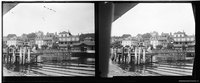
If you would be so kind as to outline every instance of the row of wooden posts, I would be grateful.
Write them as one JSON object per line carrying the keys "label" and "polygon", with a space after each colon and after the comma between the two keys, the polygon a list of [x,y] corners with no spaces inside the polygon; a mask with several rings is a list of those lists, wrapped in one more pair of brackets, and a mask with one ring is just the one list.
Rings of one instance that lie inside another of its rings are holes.
{"label": "row of wooden posts", "polygon": [[[116,62],[122,62],[120,61],[130,63],[134,61],[134,64],[137,64],[146,63],[146,52],[145,48],[139,47],[135,47],[134,53],[131,53],[131,48],[124,48],[124,47],[120,49],[115,48],[117,49],[113,49],[112,47],[111,51],[112,49],[111,54],[111,59]],[[120,52],[118,51],[121,50]]]}
{"label": "row of wooden posts", "polygon": [[[8,62],[12,63],[16,63],[19,62],[19,64],[31,63],[31,51],[30,53],[31,49],[26,47],[22,47],[19,49],[19,53],[18,53],[17,52],[16,48],[8,48],[7,52],[8,53],[4,54],[4,62],[10,63]],[[37,61],[37,54],[36,56],[36,63]],[[18,54],[20,55],[18,56],[17,54]]]}

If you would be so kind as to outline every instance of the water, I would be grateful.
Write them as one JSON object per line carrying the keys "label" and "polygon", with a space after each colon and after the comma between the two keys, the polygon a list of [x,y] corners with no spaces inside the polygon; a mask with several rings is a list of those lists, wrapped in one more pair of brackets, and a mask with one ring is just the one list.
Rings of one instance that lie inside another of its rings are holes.
{"label": "water", "polygon": [[23,73],[23,75],[27,76],[31,75],[29,76],[94,76],[95,74],[95,62],[91,60],[83,61],[79,59],[73,59],[75,60],[58,61],[48,61],[40,63],[27,64],[23,65],[15,64],[3,64],[4,67],[11,71],[16,72]]}
{"label": "water", "polygon": [[140,74],[140,75],[147,76],[190,76],[192,75],[193,65],[193,60],[188,60],[190,61],[163,61],[155,63],[151,63],[143,65],[136,65],[133,63],[127,64],[129,63],[118,63],[117,65],[124,70],[128,72],[136,72]]}

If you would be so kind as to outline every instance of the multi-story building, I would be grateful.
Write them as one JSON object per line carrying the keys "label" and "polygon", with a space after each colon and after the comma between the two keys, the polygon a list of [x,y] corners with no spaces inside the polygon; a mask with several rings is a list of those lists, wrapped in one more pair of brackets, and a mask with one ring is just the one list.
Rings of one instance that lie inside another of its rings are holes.
{"label": "multi-story building", "polygon": [[188,49],[194,49],[195,47],[195,36],[193,35],[189,36],[184,33],[186,32],[182,32],[178,31],[179,32],[174,33],[174,37],[172,38],[174,38],[174,42],[173,42],[175,49],[180,49],[184,46]]}
{"label": "multi-story building", "polygon": [[139,42],[136,38],[131,37],[127,37],[129,38],[124,38],[126,39],[122,40],[122,45],[123,47],[128,46],[137,46]]}
{"label": "multi-story building", "polygon": [[55,43],[57,41],[55,36],[54,33],[47,33],[44,37],[43,39],[46,44],[47,45],[49,46],[47,47],[52,47],[53,43]]}
{"label": "multi-story building", "polygon": [[16,37],[12,37],[14,38],[9,38],[11,39],[7,40],[7,44],[8,46],[12,46],[12,45],[16,47],[17,46],[23,45],[23,42],[20,38]]}
{"label": "multi-story building", "polygon": [[161,45],[164,47],[162,48],[167,48],[167,45],[172,42],[173,42],[173,39],[170,34],[166,33],[161,33],[161,35],[152,36],[150,39],[150,44],[153,45],[153,48],[156,48],[157,45]]}
{"label": "multi-story building", "polygon": [[36,34],[35,43],[36,44],[39,46],[37,47],[41,49],[42,45],[45,45],[46,44],[44,40],[43,41],[44,35],[45,34],[41,31],[39,31],[34,34]]}
{"label": "multi-story building", "polygon": [[56,38],[54,34],[55,33],[48,33],[45,35],[41,35],[43,34],[39,33],[36,38],[35,41],[35,42],[38,46],[40,49],[42,45],[46,45],[51,48],[54,42],[56,42]]}
{"label": "multi-story building", "polygon": [[46,45],[46,43],[43,39],[43,37],[37,37],[35,40],[35,44],[36,44],[39,46],[37,47],[41,49],[42,45]]}
{"label": "multi-story building", "polygon": [[62,32],[60,32],[59,35],[59,47],[62,48],[67,48],[68,46],[72,46],[73,43],[78,43],[79,41],[79,35],[73,35],[68,31],[69,32],[64,31]]}
{"label": "multi-story building", "polygon": [[94,40],[95,42],[94,35],[94,34],[87,35],[87,33],[80,42],[74,43],[71,45],[73,46],[72,50],[80,51],[85,52],[90,52],[94,53],[95,51],[95,44]]}
{"label": "multi-story building", "polygon": [[160,42],[158,37],[151,37],[150,40],[150,44],[153,45],[154,50],[155,49],[157,45],[161,45],[161,42]]}

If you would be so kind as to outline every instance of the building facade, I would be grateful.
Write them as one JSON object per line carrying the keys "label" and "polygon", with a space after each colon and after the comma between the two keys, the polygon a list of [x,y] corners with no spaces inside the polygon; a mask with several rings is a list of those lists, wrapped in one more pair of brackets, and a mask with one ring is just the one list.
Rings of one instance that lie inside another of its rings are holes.
{"label": "building facade", "polygon": [[127,46],[131,47],[132,46],[137,46],[139,42],[140,41],[136,41],[138,40],[132,37],[127,37],[129,38],[124,38],[126,39],[122,40],[122,43],[121,43],[123,47]]}
{"label": "building facade", "polygon": [[183,46],[187,48],[185,49],[195,49],[195,36],[193,35],[189,36],[185,34],[187,33],[183,32],[177,31],[179,32],[174,33],[173,37],[174,39],[174,40],[173,44],[175,49],[181,49]]}
{"label": "building facade", "polygon": [[8,46],[12,46],[12,45],[16,47],[17,46],[23,45],[23,41],[20,39],[16,37],[12,37],[14,38],[9,38],[11,39],[7,40],[7,44]]}
{"label": "building facade", "polygon": [[72,46],[73,43],[78,43],[79,41],[79,35],[73,35],[68,31],[69,32],[64,31],[62,32],[60,32],[59,35],[59,39],[58,44],[60,48],[67,48],[68,46]]}
{"label": "building facade", "polygon": [[72,50],[78,51],[81,52],[85,52],[94,53],[95,51],[95,42],[94,38],[90,36],[86,36],[85,38],[84,36],[84,39],[77,43],[73,43],[72,46]]}

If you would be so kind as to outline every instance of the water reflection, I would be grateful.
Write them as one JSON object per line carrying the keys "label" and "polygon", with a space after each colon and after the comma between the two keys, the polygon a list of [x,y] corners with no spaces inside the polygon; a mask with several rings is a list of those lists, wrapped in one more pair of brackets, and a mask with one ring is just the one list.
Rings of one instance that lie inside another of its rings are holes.
{"label": "water reflection", "polygon": [[[67,70],[72,71],[75,73],[74,71],[79,71],[80,74],[84,69],[84,73],[85,71],[89,71],[91,70],[91,72],[94,72],[95,65],[95,61],[81,60],[81,58],[79,58],[74,60],[58,61],[47,61],[39,63],[35,63],[29,64],[20,65],[19,63],[7,63],[2,65],[7,69],[11,71],[18,72],[25,74],[29,74],[31,73],[39,75],[45,75],[45,76],[49,74],[50,73],[52,72],[47,73],[48,69],[50,71],[62,73],[57,75],[60,75],[65,73],[64,70],[67,69]],[[92,68],[92,71],[91,69],[89,70],[86,69],[88,68]],[[80,72],[79,70],[80,69],[81,69]],[[43,71],[44,70],[46,71]],[[87,75],[87,72],[86,73]]]}
{"label": "water reflection", "polygon": [[128,72],[136,72],[142,74],[147,74],[147,73],[149,74],[161,76],[159,75],[192,75],[193,64],[193,60],[188,60],[186,61],[162,61],[154,63],[150,63],[146,64],[136,65],[133,63],[127,64],[129,63],[118,62],[120,63],[116,64],[124,70]]}

